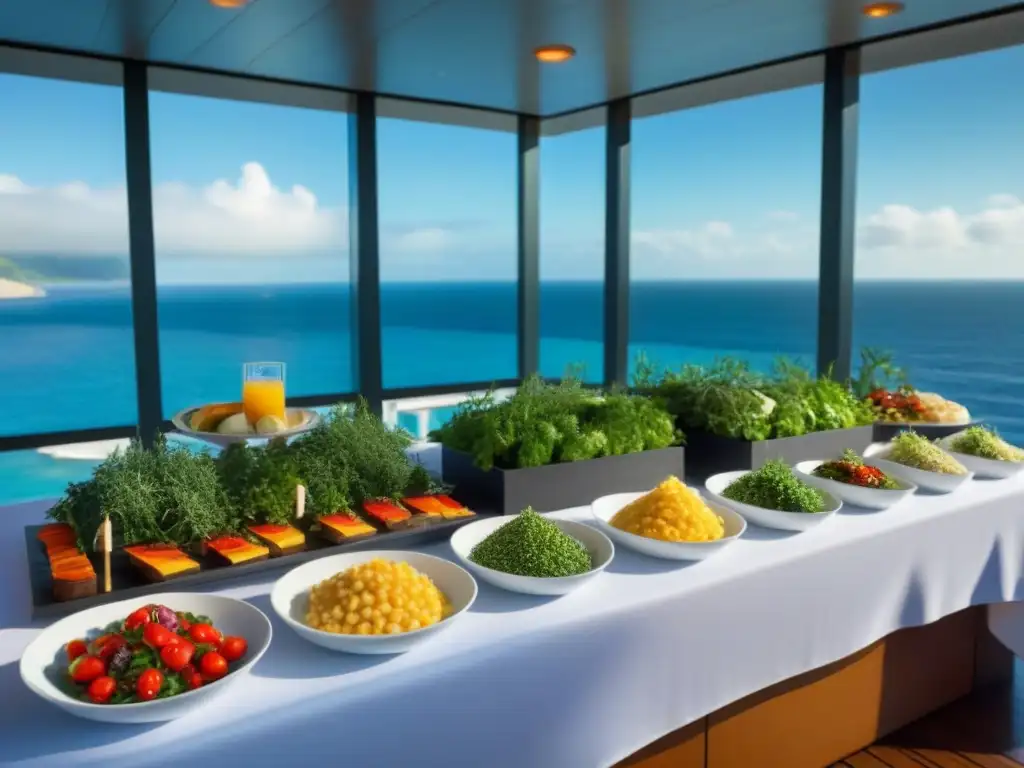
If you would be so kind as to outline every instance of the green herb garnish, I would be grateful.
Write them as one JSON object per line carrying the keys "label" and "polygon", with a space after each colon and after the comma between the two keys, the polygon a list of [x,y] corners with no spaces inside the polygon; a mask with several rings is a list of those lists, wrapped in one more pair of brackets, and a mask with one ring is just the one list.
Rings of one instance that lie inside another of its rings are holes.
{"label": "green herb garnish", "polygon": [[497,529],[473,548],[469,557],[472,562],[490,569],[516,575],[541,578],[561,577],[582,574],[592,569],[593,565],[591,555],[580,542],[565,533],[552,522],[544,518],[528,507],[513,520]]}
{"label": "green herb garnish", "polygon": [[949,443],[950,450],[959,453],[986,459],[1001,461],[1019,462],[1024,461],[1024,451],[1004,441],[994,432],[979,426],[972,426],[952,438]]}
{"label": "green herb garnish", "polygon": [[722,493],[722,497],[738,502],[767,509],[790,512],[815,513],[823,511],[826,506],[824,495],[818,490],[808,485],[797,478],[790,467],[780,460],[770,460],[760,468],[744,475],[728,485]]}

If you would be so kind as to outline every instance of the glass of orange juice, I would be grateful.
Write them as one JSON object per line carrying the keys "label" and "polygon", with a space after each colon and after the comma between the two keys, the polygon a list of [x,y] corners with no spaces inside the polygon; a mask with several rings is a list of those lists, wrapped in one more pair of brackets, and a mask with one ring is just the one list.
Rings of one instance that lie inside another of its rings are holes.
{"label": "glass of orange juice", "polygon": [[242,398],[243,408],[247,421],[254,426],[265,416],[273,416],[285,421],[285,363],[245,363],[243,367],[243,389]]}

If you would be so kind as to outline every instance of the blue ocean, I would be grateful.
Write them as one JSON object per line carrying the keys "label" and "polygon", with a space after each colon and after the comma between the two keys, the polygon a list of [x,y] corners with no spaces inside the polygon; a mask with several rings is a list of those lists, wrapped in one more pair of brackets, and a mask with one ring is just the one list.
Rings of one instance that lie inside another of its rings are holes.
{"label": "blue ocean", "polygon": [[[219,287],[161,287],[159,294],[160,356],[165,416],[190,405],[239,397],[241,363],[254,360],[285,361],[288,393],[295,396],[347,392],[353,388],[352,302],[346,284]],[[919,389],[938,392],[962,403],[1014,442],[1024,443],[1024,311],[1024,283],[860,282],[855,291],[854,345],[891,350]],[[46,297],[0,302],[0,435],[130,424],[136,420],[131,304],[127,286],[48,286]],[[749,360],[756,368],[768,368],[779,354],[813,363],[816,339],[817,287],[814,282],[761,282],[634,283],[631,290],[630,352],[665,365],[704,363],[725,355]],[[516,291],[514,283],[382,285],[383,384],[390,388],[504,379],[516,376]],[[544,283],[541,290],[541,372],[557,377],[570,365],[583,367],[587,379],[602,378],[603,289],[598,283]],[[87,477],[93,464],[26,451],[0,454],[0,503],[59,494],[69,480]]]}

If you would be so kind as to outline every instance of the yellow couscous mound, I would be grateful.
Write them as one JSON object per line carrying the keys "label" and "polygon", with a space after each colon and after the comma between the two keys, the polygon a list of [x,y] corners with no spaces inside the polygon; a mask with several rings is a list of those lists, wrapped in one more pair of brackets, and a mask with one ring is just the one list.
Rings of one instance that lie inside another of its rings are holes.
{"label": "yellow couscous mound", "polygon": [[655,489],[632,502],[616,513],[609,523],[616,528],[637,535],[669,542],[703,542],[721,539],[724,535],[724,522],[703,501],[696,493],[673,476],[665,480]]}

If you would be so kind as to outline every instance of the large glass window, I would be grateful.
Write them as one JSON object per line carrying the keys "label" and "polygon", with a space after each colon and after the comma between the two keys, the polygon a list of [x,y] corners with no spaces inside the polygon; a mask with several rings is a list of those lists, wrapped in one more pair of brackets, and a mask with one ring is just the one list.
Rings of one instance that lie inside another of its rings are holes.
{"label": "large glass window", "polygon": [[517,138],[515,117],[467,110],[424,106],[381,99],[379,103],[377,128],[383,385],[388,388],[507,379],[517,376],[517,234]]}
{"label": "large glass window", "polygon": [[[854,308],[854,345],[890,351],[918,390],[936,392],[967,406],[973,416],[990,422],[1009,440],[1024,443],[1024,413],[1020,410],[1024,379],[1024,153],[1021,149],[1024,120],[1024,45],[867,73],[861,79],[860,130]],[[966,41],[975,29],[946,30],[941,38],[906,38],[905,45],[932,55],[942,55],[941,42]],[[864,50],[867,67],[901,53],[900,47],[888,44]],[[1006,19],[992,20],[1006,28]]]}
{"label": "large glass window", "polygon": [[816,341],[822,122],[822,61],[816,58],[634,100],[632,138],[630,353],[633,364],[641,351],[652,361],[674,367],[682,363],[707,364],[720,355],[746,360],[756,369],[768,368],[779,354],[814,364]]}
{"label": "large glass window", "polygon": [[[74,58],[0,49],[0,218],[0,436],[134,424],[137,419],[128,244],[123,103],[119,66],[104,62],[82,62]],[[90,83],[51,77],[90,78]],[[52,77],[33,76],[38,70]]]}
{"label": "large glass window", "polygon": [[348,98],[341,94],[161,70],[151,71],[150,130],[163,408],[167,417],[185,407],[213,401],[237,400],[240,396],[242,366],[245,361],[284,361],[288,396],[328,395],[352,390],[353,382],[351,345],[348,222]]}
{"label": "large glass window", "polygon": [[[540,146],[540,372],[547,377],[559,377],[568,372],[580,374],[589,382],[603,379],[603,298],[604,276],[606,111],[601,109],[564,120],[556,120],[543,124]],[[576,127],[573,122],[581,122],[584,127]]]}

